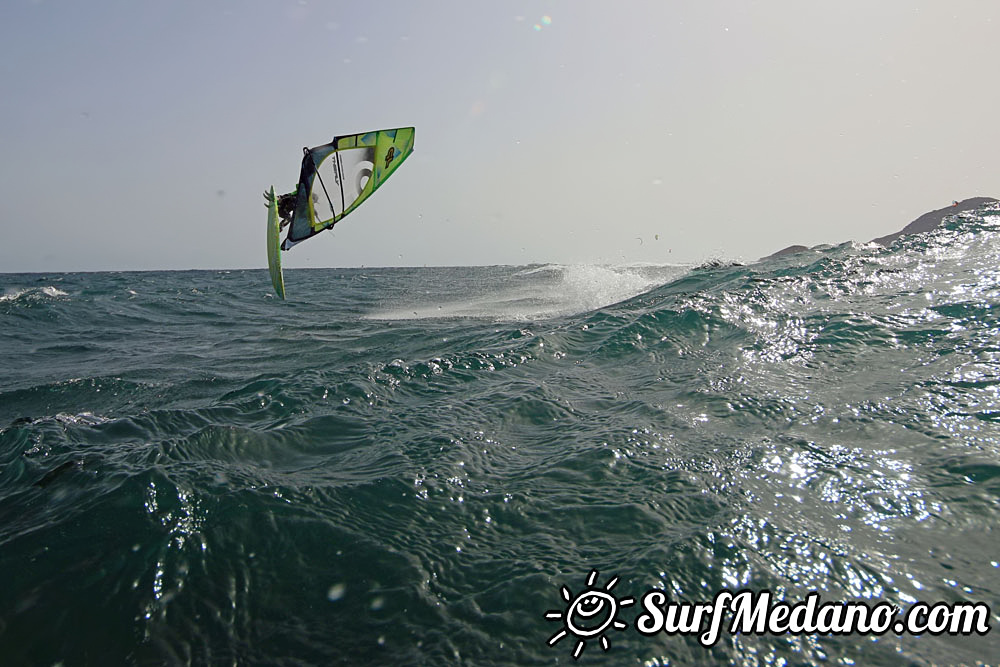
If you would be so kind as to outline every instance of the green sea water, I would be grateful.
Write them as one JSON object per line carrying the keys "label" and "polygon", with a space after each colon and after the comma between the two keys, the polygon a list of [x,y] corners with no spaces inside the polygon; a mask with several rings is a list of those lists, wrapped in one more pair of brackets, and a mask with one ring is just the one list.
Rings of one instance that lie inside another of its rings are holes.
{"label": "green sea water", "polygon": [[1000,617],[1000,214],[995,208],[960,215],[932,233],[904,238],[890,248],[847,244],[746,266],[560,266],[290,270],[286,272],[287,302],[273,298],[266,270],[0,275],[0,665],[671,664],[995,664],[1000,635],[920,635],[724,634],[707,649],[694,634],[644,636],[636,631],[639,603],[617,610],[624,627],[587,638],[577,661],[573,634],[549,643],[566,624],[567,599],[585,589],[590,571],[620,599],[662,588],[671,599],[704,602],[723,589],[764,591],[793,604],[815,591],[828,601],[887,601],[904,611],[919,602],[977,602],[989,605],[991,627]]}

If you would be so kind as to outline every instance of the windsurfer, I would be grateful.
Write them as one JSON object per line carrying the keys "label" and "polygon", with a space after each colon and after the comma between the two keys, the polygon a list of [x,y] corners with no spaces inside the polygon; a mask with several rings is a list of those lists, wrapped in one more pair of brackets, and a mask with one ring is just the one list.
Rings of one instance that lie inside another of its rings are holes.
{"label": "windsurfer", "polygon": [[[292,192],[277,196],[277,205],[280,222],[280,229],[283,229],[289,225],[294,214],[298,185]],[[269,206],[270,202],[270,193],[266,191],[264,194]]]}
{"label": "windsurfer", "polygon": [[279,215],[281,219],[280,227],[283,229],[290,223],[294,214],[297,192],[297,185],[296,189],[289,193],[278,196],[277,202]]}

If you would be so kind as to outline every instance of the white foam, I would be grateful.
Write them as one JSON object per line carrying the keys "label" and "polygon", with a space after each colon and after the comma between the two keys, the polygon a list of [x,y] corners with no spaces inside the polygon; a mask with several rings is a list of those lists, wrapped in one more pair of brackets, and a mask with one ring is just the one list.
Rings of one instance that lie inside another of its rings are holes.
{"label": "white foam", "polygon": [[437,298],[433,304],[427,304],[425,295],[415,296],[411,306],[370,314],[367,318],[395,320],[455,317],[521,321],[561,316],[590,311],[629,299],[678,277],[688,271],[688,267],[672,265],[641,265],[619,266],[597,265],[557,265],[549,264],[516,271],[495,282],[470,281],[471,289],[459,295]]}
{"label": "white foam", "polygon": [[14,289],[9,290],[0,296],[0,302],[13,302],[23,298],[28,299],[37,298],[41,296],[46,296],[55,298],[69,296],[68,293],[61,290],[53,286],[45,286],[43,287],[38,287]]}

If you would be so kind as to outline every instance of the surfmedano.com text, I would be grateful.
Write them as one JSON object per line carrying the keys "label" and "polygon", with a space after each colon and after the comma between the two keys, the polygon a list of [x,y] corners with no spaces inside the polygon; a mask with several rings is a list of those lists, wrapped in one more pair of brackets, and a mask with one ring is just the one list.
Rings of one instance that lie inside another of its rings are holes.
{"label": "surfmedano.com text", "polygon": [[990,607],[982,602],[929,603],[918,602],[911,605],[902,614],[897,606],[885,601],[870,603],[866,601],[821,602],[818,592],[808,593],[804,601],[792,603],[774,599],[770,590],[733,592],[725,589],[718,592],[710,603],[693,603],[669,600],[664,591],[648,590],[639,601],[644,611],[637,618],[635,624],[638,631],[647,636],[662,632],[669,635],[697,635],[700,643],[707,648],[718,642],[724,626],[729,634],[814,635],[862,635],[881,636],[891,631],[896,634],[921,634],[984,635],[990,631]]}

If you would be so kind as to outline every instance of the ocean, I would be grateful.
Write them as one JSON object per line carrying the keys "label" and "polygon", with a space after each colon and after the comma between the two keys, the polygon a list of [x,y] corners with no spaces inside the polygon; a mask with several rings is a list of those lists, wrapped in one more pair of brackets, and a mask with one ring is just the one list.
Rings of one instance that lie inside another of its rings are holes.
{"label": "ocean", "polygon": [[[994,205],[953,217],[933,232],[905,237],[889,248],[852,242],[752,264],[319,269],[286,271],[287,302],[274,297],[266,270],[0,274],[0,665],[439,665],[590,664],[881,665],[996,664],[1000,648],[1000,342],[1000,210]],[[724,631],[708,646],[694,629],[646,634],[637,630],[648,591],[674,602],[704,603],[744,589],[795,606],[815,592],[823,602],[890,606],[901,614],[924,603],[987,606],[988,633]],[[589,626],[587,603],[606,603]]]}

